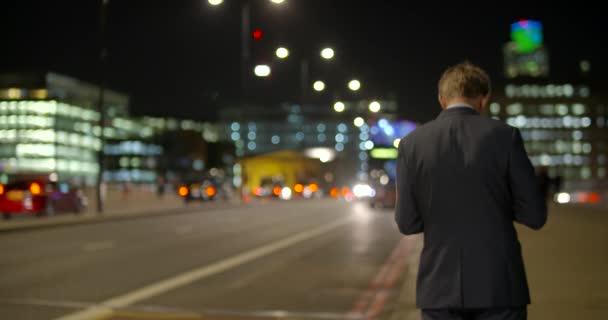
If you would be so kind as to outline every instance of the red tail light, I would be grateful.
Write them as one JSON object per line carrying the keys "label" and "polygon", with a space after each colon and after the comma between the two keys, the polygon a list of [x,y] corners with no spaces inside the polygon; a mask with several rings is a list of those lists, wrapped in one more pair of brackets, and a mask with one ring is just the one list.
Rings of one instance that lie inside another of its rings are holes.
{"label": "red tail light", "polygon": [[37,195],[41,194],[41,187],[38,183],[34,182],[35,183],[31,183],[30,186],[29,190],[33,195]]}
{"label": "red tail light", "polygon": [[275,186],[273,189],[273,194],[276,196],[280,196],[281,194],[282,188],[278,186]]}
{"label": "red tail light", "polygon": [[189,189],[185,186],[181,186],[178,190],[178,194],[183,197],[186,197],[189,193]]}
{"label": "red tail light", "polygon": [[0,195],[4,194],[5,188],[3,184],[0,184]]}

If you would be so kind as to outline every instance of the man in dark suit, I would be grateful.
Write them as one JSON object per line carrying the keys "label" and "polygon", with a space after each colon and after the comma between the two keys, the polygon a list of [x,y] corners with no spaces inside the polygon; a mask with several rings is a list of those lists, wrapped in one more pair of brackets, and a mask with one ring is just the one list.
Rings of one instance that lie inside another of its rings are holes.
{"label": "man in dark suit", "polygon": [[469,63],[462,63],[446,70],[439,81],[439,101],[444,111],[435,119],[419,128],[400,141],[397,165],[397,189],[396,222],[401,232],[406,235],[424,233],[424,246],[420,260],[417,285],[417,306],[422,309],[423,320],[449,319],[502,320],[525,319],[530,298],[520,246],[513,222],[521,223],[533,229],[540,229],[546,222],[546,204],[538,188],[534,170],[526,153],[519,130],[479,114],[487,107],[490,94],[490,79],[484,70]]}

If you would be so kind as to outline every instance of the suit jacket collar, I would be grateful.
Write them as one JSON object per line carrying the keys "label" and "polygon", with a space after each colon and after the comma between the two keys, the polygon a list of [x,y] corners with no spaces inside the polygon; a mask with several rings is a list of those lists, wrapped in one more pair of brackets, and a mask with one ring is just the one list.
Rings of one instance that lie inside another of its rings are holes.
{"label": "suit jacket collar", "polygon": [[479,114],[476,110],[466,107],[454,107],[442,111],[437,118],[438,119],[457,116],[474,115],[479,115]]}

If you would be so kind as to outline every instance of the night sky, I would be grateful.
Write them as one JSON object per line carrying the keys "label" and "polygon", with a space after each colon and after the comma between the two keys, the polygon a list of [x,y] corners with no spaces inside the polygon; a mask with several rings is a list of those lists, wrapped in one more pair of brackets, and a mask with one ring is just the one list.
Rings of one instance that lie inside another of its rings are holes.
{"label": "night sky", "polygon": [[[451,5],[438,1],[425,8],[413,5],[408,1],[286,0],[287,5],[276,6],[265,0],[252,0],[253,8],[252,27],[265,31],[263,40],[253,43],[254,60],[273,64],[273,78],[250,82],[257,101],[272,103],[297,99],[299,86],[298,59],[305,57],[311,62],[311,80],[324,79],[331,90],[315,99],[330,108],[334,97],[355,98],[347,95],[346,84],[349,77],[357,76],[365,86],[356,98],[381,98],[394,96],[399,99],[402,117],[426,122],[440,111],[436,99],[436,82],[444,67],[467,59],[487,69],[494,80],[500,83],[502,76],[502,44],[509,40],[509,24],[522,18],[539,19],[544,25],[545,42],[550,53],[553,79],[566,80],[576,73],[580,61],[584,59],[591,61],[591,76],[605,89],[607,81],[603,79],[608,72],[608,30],[604,11],[582,1],[558,4],[554,1],[533,5],[515,1],[455,2]],[[240,17],[238,0],[226,0],[223,7],[210,7],[205,0],[144,1],[110,0],[107,37],[110,56],[105,69],[109,87],[130,94],[132,113],[211,119],[217,107],[234,104],[238,99],[240,79]],[[1,72],[51,70],[95,83],[99,78],[98,52],[99,44],[99,1],[18,1],[3,3]],[[271,55],[278,43],[290,47],[293,55],[289,61],[278,62]],[[327,44],[336,49],[336,61],[323,63],[316,52]]]}

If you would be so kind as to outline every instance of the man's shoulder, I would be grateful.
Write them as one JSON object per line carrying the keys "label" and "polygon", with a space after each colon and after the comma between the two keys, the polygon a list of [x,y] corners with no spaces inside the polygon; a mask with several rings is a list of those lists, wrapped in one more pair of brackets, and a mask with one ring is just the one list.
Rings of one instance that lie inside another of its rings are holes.
{"label": "man's shoulder", "polygon": [[[511,135],[516,128],[511,126],[500,120],[481,115],[474,117],[474,126],[482,130],[488,130],[498,134]],[[424,140],[426,136],[435,132],[443,128],[442,119],[436,118],[419,126],[402,140],[405,142],[413,143],[421,139]]]}

